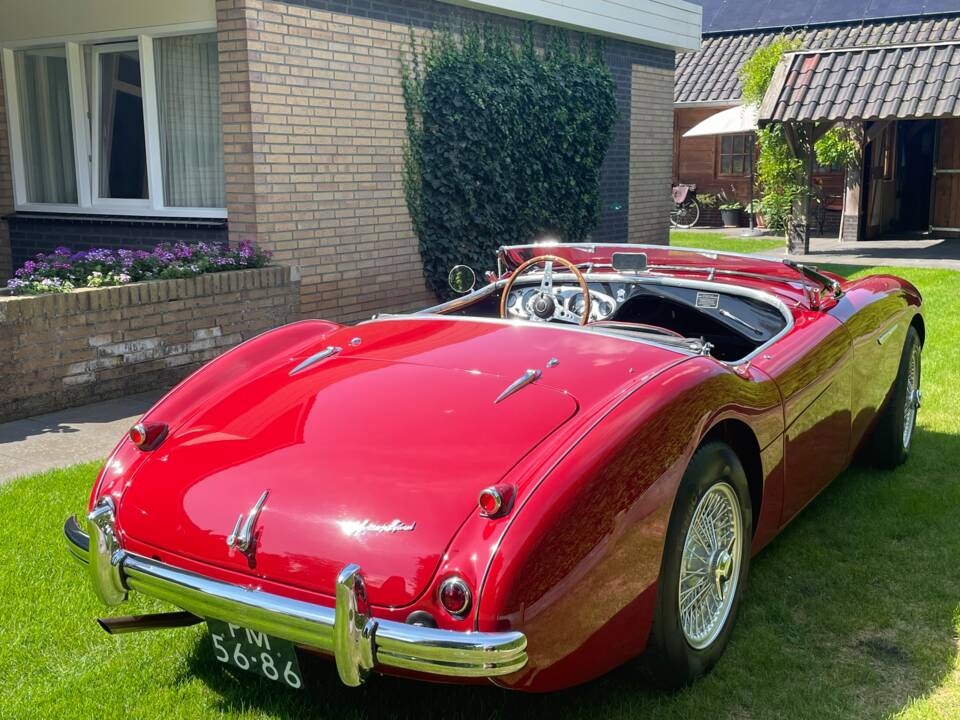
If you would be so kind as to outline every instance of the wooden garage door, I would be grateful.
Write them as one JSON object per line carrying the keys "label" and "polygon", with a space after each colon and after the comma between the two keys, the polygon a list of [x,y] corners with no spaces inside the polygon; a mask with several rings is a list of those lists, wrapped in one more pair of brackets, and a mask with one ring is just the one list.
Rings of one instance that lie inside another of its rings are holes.
{"label": "wooden garage door", "polygon": [[937,153],[936,157],[934,185],[934,208],[932,226],[936,229],[960,229],[960,119],[938,120]]}

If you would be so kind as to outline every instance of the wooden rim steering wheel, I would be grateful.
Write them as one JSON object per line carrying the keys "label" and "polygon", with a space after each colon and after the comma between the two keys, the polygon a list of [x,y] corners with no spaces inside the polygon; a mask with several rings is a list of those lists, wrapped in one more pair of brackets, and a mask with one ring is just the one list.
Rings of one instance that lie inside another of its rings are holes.
{"label": "wooden rim steering wheel", "polygon": [[586,325],[589,321],[591,306],[591,297],[587,282],[582,272],[571,262],[561,257],[553,255],[541,255],[530,258],[518,266],[512,273],[503,289],[500,301],[500,317],[507,320],[507,305],[510,292],[519,276],[532,266],[541,263],[545,265],[544,274],[535,304],[534,318],[545,321],[555,318],[564,319],[562,314],[570,312],[560,305],[559,300],[553,293],[553,276],[552,263],[557,262],[572,272],[579,283],[583,296],[583,306],[581,310],[579,324]]}

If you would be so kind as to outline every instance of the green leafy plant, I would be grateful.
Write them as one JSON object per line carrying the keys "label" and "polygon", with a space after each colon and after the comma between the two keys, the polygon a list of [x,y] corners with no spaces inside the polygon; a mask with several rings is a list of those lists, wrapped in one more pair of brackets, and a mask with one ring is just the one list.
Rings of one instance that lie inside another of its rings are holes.
{"label": "green leafy plant", "polygon": [[[766,225],[772,229],[784,230],[791,219],[795,202],[799,196],[808,194],[809,190],[805,181],[803,162],[791,152],[782,124],[772,123],[757,131],[758,156],[756,181],[761,193],[755,207],[763,216]],[[780,36],[766,46],[757,49],[741,68],[740,75],[744,101],[758,106],[762,101],[783,53],[799,49],[800,41]],[[853,167],[858,161],[860,150],[859,143],[849,128],[841,126],[830,129],[814,145],[814,152],[818,163],[825,166]]]}
{"label": "green leafy plant", "polygon": [[402,61],[402,80],[408,140],[404,165],[404,184],[407,204],[419,244],[428,286],[443,298],[448,295],[446,276],[453,264],[464,263],[482,272],[500,245],[529,242],[545,235],[562,241],[582,241],[597,224],[600,209],[599,186],[600,172],[617,115],[613,78],[603,59],[602,44],[584,41],[574,49],[565,30],[554,30],[543,48],[536,47],[530,26],[518,41],[502,30],[473,26],[456,33],[441,29],[421,45],[411,33],[410,56]]}
{"label": "green leafy plant", "polygon": [[721,189],[716,196],[716,203],[715,207],[722,211],[730,211],[743,209],[743,204],[737,199],[735,187],[731,185],[729,195],[726,189]]}
{"label": "green leafy plant", "polygon": [[850,127],[841,125],[830,129],[815,143],[815,153],[817,162],[822,166],[848,168],[856,165],[860,158],[860,144]]}
{"label": "green leafy plant", "polygon": [[708,208],[717,208],[720,202],[720,197],[716,194],[705,193],[697,195],[697,200],[701,207]]}
{"label": "green leafy plant", "polygon": [[779,36],[768,44],[757,49],[743,64],[739,72],[742,89],[742,97],[746,103],[759,106],[762,102],[776,67],[784,53],[799,49],[801,45],[799,40]]}
{"label": "green leafy plant", "polygon": [[802,161],[791,154],[782,125],[774,124],[758,129],[757,134],[757,142],[760,149],[756,170],[756,179],[762,190],[757,206],[767,227],[776,230],[784,230],[792,214],[793,203],[798,195],[807,191],[802,181]]}

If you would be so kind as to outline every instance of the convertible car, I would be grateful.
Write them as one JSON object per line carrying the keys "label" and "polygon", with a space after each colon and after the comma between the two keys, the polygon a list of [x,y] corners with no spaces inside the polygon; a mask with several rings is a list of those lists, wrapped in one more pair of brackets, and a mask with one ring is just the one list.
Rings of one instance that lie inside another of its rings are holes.
{"label": "convertible car", "polygon": [[170,392],[123,437],[95,482],[86,519],[68,518],[64,529],[68,547],[87,566],[95,593],[110,607],[137,593],[167,601],[180,610],[152,615],[101,618],[100,625],[112,633],[207,623],[216,659],[297,688],[303,684],[298,653],[329,655],[345,685],[359,686],[372,672],[451,682],[485,682],[526,691],[548,691],[582,683],[636,657],[636,672],[670,687],[685,684],[711,669],[728,641],[753,556],[849,464],[856,453],[889,468],[907,459],[920,400],[920,364],[924,333],[920,294],[907,281],[881,274],[852,281],[786,260],[638,245],[539,244],[501,248],[486,285],[475,289],[475,273],[460,265],[450,283],[465,294],[421,312],[382,316],[351,326],[309,319],[267,332],[218,357]]}

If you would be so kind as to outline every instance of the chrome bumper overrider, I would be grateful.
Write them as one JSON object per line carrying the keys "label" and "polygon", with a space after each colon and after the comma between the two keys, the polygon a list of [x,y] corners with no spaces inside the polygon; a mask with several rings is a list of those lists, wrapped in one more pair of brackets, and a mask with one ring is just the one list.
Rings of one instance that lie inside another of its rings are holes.
{"label": "chrome bumper overrider", "polygon": [[333,654],[341,680],[350,687],[360,685],[370,671],[380,666],[446,677],[492,677],[513,673],[527,664],[526,638],[521,632],[461,632],[429,628],[373,618],[365,594],[360,568],[354,564],[346,565],[337,578],[334,608],[297,600],[212,579],[122,550],[114,534],[114,508],[109,499],[101,501],[90,515],[85,533],[76,517],[70,517],[63,526],[69,551],[88,566],[96,593],[109,606],[125,601],[127,591],[136,591],[171,603],[197,616],[229,622],[272,635],[303,646]]}

